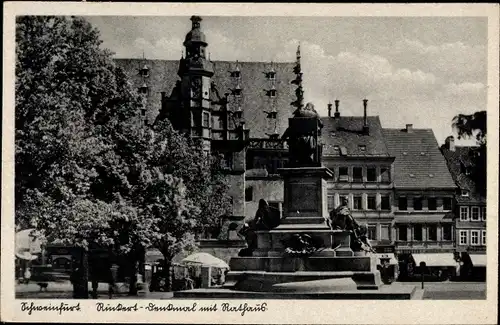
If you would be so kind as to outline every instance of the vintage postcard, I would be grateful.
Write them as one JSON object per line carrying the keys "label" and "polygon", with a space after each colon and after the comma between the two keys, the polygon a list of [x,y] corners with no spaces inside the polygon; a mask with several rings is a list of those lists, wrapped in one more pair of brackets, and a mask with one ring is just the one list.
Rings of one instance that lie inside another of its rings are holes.
{"label": "vintage postcard", "polygon": [[433,4],[187,4],[6,2],[4,8],[2,167],[1,321],[28,322],[239,323],[378,324],[497,324],[498,238],[499,5]]}

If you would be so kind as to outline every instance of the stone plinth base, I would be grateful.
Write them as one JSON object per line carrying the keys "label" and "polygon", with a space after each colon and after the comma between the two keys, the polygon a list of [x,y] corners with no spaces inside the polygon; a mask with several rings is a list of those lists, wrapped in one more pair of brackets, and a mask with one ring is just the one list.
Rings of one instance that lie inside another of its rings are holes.
{"label": "stone plinth base", "polygon": [[[227,275],[224,287],[229,289],[247,291],[274,291],[274,287],[278,285],[294,283],[305,281],[329,280],[336,279],[341,279],[352,280],[358,290],[364,289],[377,290],[383,285],[379,271],[308,271],[286,272],[241,271],[232,271]],[[335,288],[331,288],[333,291]]]}
{"label": "stone plinth base", "polygon": [[282,272],[311,271],[327,271],[331,272],[340,271],[368,272],[376,270],[376,256],[370,256],[341,257],[327,256],[317,256],[302,258],[298,257],[280,256],[274,257],[235,257],[231,259],[230,264],[231,272],[244,271]]}
{"label": "stone plinth base", "polygon": [[[259,248],[254,251],[252,257],[233,257],[229,264],[231,271],[227,274],[225,287],[229,289],[248,291],[272,291],[274,286],[286,283],[294,283],[302,281],[309,281],[346,278],[356,284],[357,290],[378,289],[382,284],[380,273],[376,268],[377,260],[374,254],[355,256],[350,247],[350,232],[337,230],[333,231],[325,225],[297,224],[288,224],[270,231],[257,231]],[[307,234],[314,238],[320,238],[326,248],[306,257],[298,257],[289,255],[284,252],[287,240],[296,233]],[[288,228],[295,225],[293,229]]]}

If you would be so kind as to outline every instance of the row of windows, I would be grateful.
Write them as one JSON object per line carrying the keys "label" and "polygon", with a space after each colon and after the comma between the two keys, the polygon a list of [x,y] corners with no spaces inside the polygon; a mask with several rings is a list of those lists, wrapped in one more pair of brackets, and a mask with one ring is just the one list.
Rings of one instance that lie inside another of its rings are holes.
{"label": "row of windows", "polygon": [[380,231],[381,232],[377,233],[377,226],[375,225],[368,224],[368,238],[371,240],[391,240],[390,224],[384,224],[380,225]]}
{"label": "row of windows", "polygon": [[[380,169],[376,167],[338,167],[338,174],[337,181],[342,182],[379,182],[390,182],[390,167],[381,167]],[[380,180],[378,179],[380,175]],[[350,174],[352,177],[350,178]]]}
{"label": "row of windows", "polygon": [[[265,95],[272,98],[276,97],[277,93],[277,90],[275,89],[264,89],[265,93]],[[235,97],[240,98],[242,95],[242,90],[239,88],[234,88],[236,89],[231,89],[231,92]]]}
{"label": "row of windows", "polygon": [[[437,226],[433,225],[429,225],[426,227],[427,231],[427,241],[438,241],[442,240],[447,241],[452,241],[452,225],[442,225],[442,239],[438,238],[437,231]],[[411,238],[410,236],[410,241],[422,241],[424,237],[423,237],[425,229],[422,225],[416,224],[410,229]],[[403,241],[408,241],[409,230],[407,225],[399,225],[398,228],[398,240]]]}
{"label": "row of windows", "polygon": [[469,206],[460,206],[460,221],[486,221],[486,207],[471,206],[469,210]]}
{"label": "row of windows", "polygon": [[[266,79],[271,80],[276,80],[276,75],[278,74],[274,71],[267,71],[269,72],[265,72]],[[241,72],[238,70],[233,70],[235,71],[231,71],[230,74],[231,77],[237,79],[241,79]]]}
{"label": "row of windows", "polygon": [[[376,195],[368,195],[366,201],[367,202],[363,202],[363,197],[360,195],[353,195],[351,200],[349,200],[349,207],[353,210],[391,210],[390,195],[380,195],[380,201],[378,204]],[[327,203],[329,211],[335,208],[335,203],[333,195],[329,195]],[[349,194],[340,194],[339,197],[349,197]]]}
{"label": "row of windows", "polygon": [[486,245],[486,230],[459,230],[459,245],[474,245],[472,246]]}
{"label": "row of windows", "polygon": [[[432,211],[437,210],[437,197],[429,197],[424,199],[423,197],[413,197],[413,210],[419,211],[423,210],[423,206],[424,200],[428,201],[427,202],[427,210]],[[408,201],[412,199],[404,196],[400,196],[398,199],[398,209],[402,211],[408,210]],[[446,197],[443,200],[443,210],[452,210],[452,198]]]}

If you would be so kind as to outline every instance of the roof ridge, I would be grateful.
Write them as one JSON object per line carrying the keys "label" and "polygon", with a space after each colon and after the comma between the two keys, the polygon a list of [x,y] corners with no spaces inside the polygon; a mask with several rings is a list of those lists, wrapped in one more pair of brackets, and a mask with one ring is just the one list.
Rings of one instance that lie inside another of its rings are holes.
{"label": "roof ridge", "polygon": [[[291,61],[239,61],[233,60],[235,61],[229,60],[210,60],[211,62],[220,63],[234,63],[247,64],[251,63],[260,64],[273,64],[282,65],[291,64],[295,64],[295,62]],[[150,59],[123,57],[114,57],[111,59],[116,60],[127,60],[148,61],[164,61],[177,62],[181,60],[179,59]]]}
{"label": "roof ridge", "polygon": [[[393,131],[401,131],[406,129],[404,127],[400,128],[387,128],[383,127],[382,129],[384,130]],[[412,128],[412,131],[433,131],[433,129],[431,128]]]}
{"label": "roof ridge", "polygon": [[[320,118],[330,118],[334,119],[345,118],[349,117],[350,118],[354,118],[352,117],[359,118],[364,118],[364,116],[362,115],[342,115],[339,117],[329,116],[321,115]],[[380,121],[380,116],[378,115],[367,115],[367,118],[378,118]]]}

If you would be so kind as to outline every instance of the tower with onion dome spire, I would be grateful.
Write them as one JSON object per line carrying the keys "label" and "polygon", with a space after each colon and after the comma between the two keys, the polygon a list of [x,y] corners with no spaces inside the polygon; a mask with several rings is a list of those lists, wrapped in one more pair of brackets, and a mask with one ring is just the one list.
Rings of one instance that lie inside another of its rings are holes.
{"label": "tower with onion dome spire", "polygon": [[198,16],[191,16],[192,29],[187,33],[183,44],[185,48],[185,57],[181,58],[179,67],[178,74],[181,79],[182,107],[182,120],[180,129],[191,135],[191,137],[202,139],[205,151],[209,152],[211,144],[211,79],[214,74],[214,68],[213,64],[206,56],[206,49],[208,45],[205,35],[201,29],[201,24],[202,18]]}

